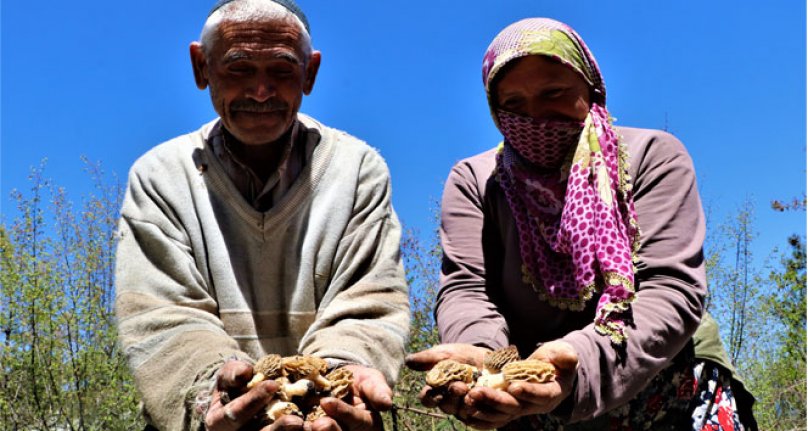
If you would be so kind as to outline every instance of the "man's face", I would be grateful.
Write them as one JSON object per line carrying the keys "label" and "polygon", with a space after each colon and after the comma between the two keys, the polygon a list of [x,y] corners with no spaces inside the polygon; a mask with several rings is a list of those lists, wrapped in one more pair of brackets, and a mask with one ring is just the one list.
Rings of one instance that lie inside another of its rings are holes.
{"label": "man's face", "polygon": [[290,18],[247,22],[221,21],[211,46],[203,48],[196,42],[191,45],[191,54],[197,85],[201,90],[209,86],[212,103],[226,129],[243,143],[249,145],[260,145],[276,141],[292,126],[304,95],[311,93],[320,61],[320,52],[313,51],[307,60],[304,48],[305,38],[300,27]]}

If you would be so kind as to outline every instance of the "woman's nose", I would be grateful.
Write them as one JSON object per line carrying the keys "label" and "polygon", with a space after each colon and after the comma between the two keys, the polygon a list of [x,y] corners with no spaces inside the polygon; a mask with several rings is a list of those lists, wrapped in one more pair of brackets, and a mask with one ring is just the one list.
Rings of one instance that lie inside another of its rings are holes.
{"label": "woman's nose", "polygon": [[534,101],[527,104],[524,115],[532,118],[536,120],[551,118],[558,114],[549,104],[545,102]]}

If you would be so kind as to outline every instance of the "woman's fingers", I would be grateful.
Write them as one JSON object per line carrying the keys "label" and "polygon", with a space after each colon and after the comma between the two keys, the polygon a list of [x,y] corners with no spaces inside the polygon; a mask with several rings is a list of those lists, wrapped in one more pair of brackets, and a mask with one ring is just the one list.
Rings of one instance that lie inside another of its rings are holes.
{"label": "woman's fingers", "polygon": [[441,344],[425,350],[409,354],[405,360],[406,365],[410,368],[417,371],[426,371],[432,368],[438,362],[445,359],[452,359],[462,363],[470,364],[480,368],[482,365],[483,358],[488,349],[469,344],[459,343],[452,343],[450,344]]}
{"label": "woman's fingers", "polygon": [[465,398],[465,402],[468,407],[485,415],[507,415],[512,416],[520,413],[524,406],[508,392],[501,391],[486,387],[479,387],[471,390]]}

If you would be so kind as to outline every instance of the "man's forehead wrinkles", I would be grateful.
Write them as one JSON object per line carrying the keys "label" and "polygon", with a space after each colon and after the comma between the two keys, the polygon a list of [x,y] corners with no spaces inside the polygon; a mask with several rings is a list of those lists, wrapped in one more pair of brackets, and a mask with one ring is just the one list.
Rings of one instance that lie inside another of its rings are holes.
{"label": "man's forehead wrinkles", "polygon": [[298,40],[301,36],[300,30],[295,26],[282,21],[273,20],[269,21],[224,21],[219,26],[219,32],[224,36],[230,36],[233,34],[244,34],[253,37],[258,37],[280,35],[288,37],[294,40]]}

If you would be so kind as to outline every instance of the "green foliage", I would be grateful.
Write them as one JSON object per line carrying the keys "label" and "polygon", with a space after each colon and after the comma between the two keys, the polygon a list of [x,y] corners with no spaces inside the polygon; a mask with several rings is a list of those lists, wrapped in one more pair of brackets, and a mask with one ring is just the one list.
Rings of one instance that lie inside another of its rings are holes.
{"label": "green foliage", "polygon": [[[790,254],[784,255],[766,276],[753,265],[752,245],[756,237],[752,205],[747,201],[734,217],[720,225],[711,226],[711,234],[705,251],[710,291],[708,298],[708,309],[720,323],[723,338],[735,366],[745,381],[746,386],[756,398],[755,415],[761,429],[805,429],[806,417],[806,309],[805,243],[798,235],[789,238]],[[800,210],[796,206],[790,210]]]}
{"label": "green foliage", "polygon": [[788,241],[791,250],[790,254],[781,258],[781,267],[773,269],[769,276],[775,287],[773,295],[765,302],[765,311],[773,316],[782,326],[784,330],[778,334],[781,352],[784,357],[805,363],[806,358],[805,354],[806,340],[806,247],[803,239],[796,235],[792,235]]}
{"label": "green foliage", "polygon": [[[439,280],[441,252],[436,231],[425,240],[412,231],[406,231],[402,241],[402,254],[410,290],[411,318],[412,329],[407,351],[416,352],[439,344],[439,338],[433,315]],[[412,371],[403,366],[394,393],[394,412],[385,415],[386,429],[399,430],[464,430],[469,429],[453,417],[448,417],[436,409],[428,409],[422,406],[418,400],[418,394],[424,385],[424,373]]]}
{"label": "green foliage", "polygon": [[[113,308],[114,233],[121,199],[121,187],[104,179],[98,167],[88,164],[88,171],[95,184],[95,194],[83,198],[76,209],[63,189],[54,186],[42,177],[42,167],[32,170],[30,191],[13,193],[18,215],[10,223],[0,222],[0,430],[64,429],[69,430],[130,430],[143,428],[132,378],[117,345]],[[705,254],[710,288],[707,307],[720,323],[733,361],[757,400],[755,414],[762,429],[806,429],[806,302],[805,239],[798,236],[789,237],[789,249],[765,276],[754,265],[750,249],[756,237],[752,205],[746,203],[735,217],[721,225],[711,225]],[[440,343],[433,317],[441,257],[437,231],[424,236],[407,230],[402,243],[403,260],[411,289],[412,331],[407,348],[409,352],[419,351]],[[421,407],[417,396],[423,386],[423,373],[402,368],[394,394],[394,410],[384,415],[387,430],[468,430],[463,424],[437,410]],[[788,206],[788,210],[804,210],[804,204]]]}
{"label": "green foliage", "polygon": [[0,225],[0,289],[2,345],[0,388],[0,426],[4,429],[124,430],[142,428],[131,376],[116,344],[113,300],[114,234],[121,194],[120,188],[105,186],[99,167],[88,164],[88,171],[95,182],[95,194],[85,197],[79,209],[74,208],[63,189],[54,186],[41,176],[42,166],[32,171],[30,178],[32,187],[27,194],[13,192],[19,215],[8,225]]}
{"label": "green foliage", "polygon": [[805,429],[806,415],[806,334],[806,253],[804,240],[795,234],[789,240],[790,252],[780,258],[780,266],[773,268],[768,277],[774,289],[760,307],[761,314],[767,316],[771,328],[769,335],[774,341],[774,348],[767,351],[759,351],[757,360],[751,363],[749,369],[749,380],[751,389],[757,397],[756,415],[762,429]]}
{"label": "green foliage", "polygon": [[711,227],[712,235],[708,240],[706,248],[706,261],[709,291],[706,308],[720,323],[721,331],[730,357],[736,365],[753,356],[752,351],[762,345],[751,346],[750,341],[761,337],[760,329],[766,327],[756,310],[762,298],[761,289],[761,276],[753,263],[752,245],[757,235],[754,229],[754,207],[748,199],[739,209],[734,217],[719,225]]}

